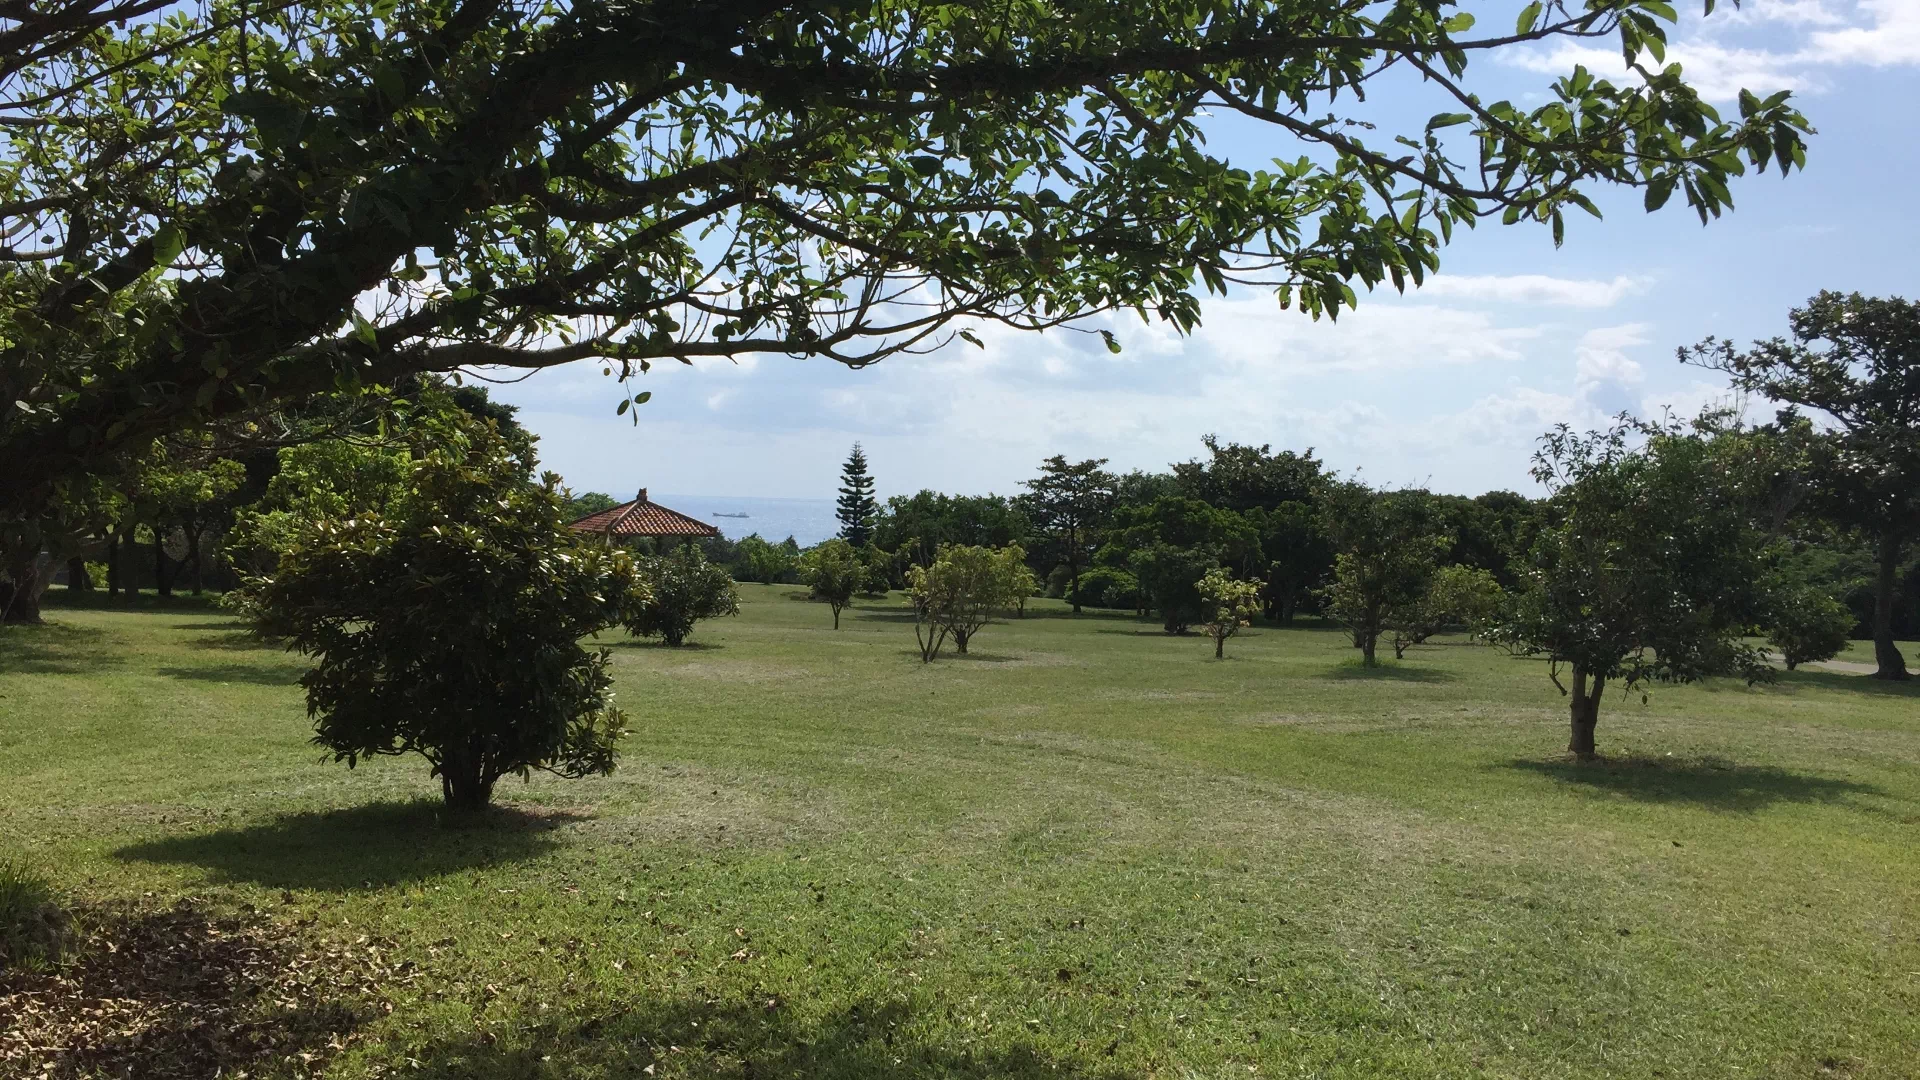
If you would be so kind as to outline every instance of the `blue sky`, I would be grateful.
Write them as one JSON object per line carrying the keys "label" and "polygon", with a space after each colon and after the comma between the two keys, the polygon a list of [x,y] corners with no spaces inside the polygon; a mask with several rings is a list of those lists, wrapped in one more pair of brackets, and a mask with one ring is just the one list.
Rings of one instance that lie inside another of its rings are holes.
{"label": "blue sky", "polygon": [[[1363,293],[1360,310],[1318,324],[1259,293],[1209,299],[1200,331],[1184,339],[1128,315],[1105,321],[1126,343],[1117,357],[1084,335],[991,333],[983,350],[959,344],[932,356],[899,356],[857,373],[827,361],[776,357],[657,366],[640,386],[654,393],[637,426],[613,413],[620,391],[591,364],[557,369],[496,391],[542,439],[542,460],[580,490],[681,492],[766,497],[828,497],[850,443],[863,441],[883,496],[929,487],[950,492],[1012,492],[1048,454],[1110,458],[1115,468],[1158,468],[1199,454],[1201,434],[1316,452],[1334,467],[1382,485],[1419,484],[1469,494],[1500,487],[1532,491],[1525,467],[1535,438],[1556,421],[1592,426],[1622,408],[1649,415],[1727,398],[1713,374],[1679,366],[1674,348],[1712,334],[1744,340],[1784,333],[1786,311],[1822,288],[1916,297],[1920,281],[1920,0],[1753,0],[1704,20],[1691,0],[1669,51],[1699,88],[1724,103],[1742,86],[1763,93],[1790,88],[1817,129],[1805,174],[1745,178],[1733,188],[1738,210],[1704,229],[1678,199],[1649,217],[1634,194],[1600,199],[1606,220],[1570,219],[1566,246],[1556,250],[1544,228],[1483,225],[1442,252],[1443,271],[1415,294]],[[1517,55],[1475,70],[1477,90],[1525,104],[1576,63],[1617,71],[1617,53],[1565,48]],[[1291,141],[1244,125],[1219,125],[1212,147],[1249,168],[1300,152]],[[1387,92],[1381,110],[1417,118],[1441,109],[1428,96]],[[1517,5],[1466,3],[1489,26],[1510,22]]]}

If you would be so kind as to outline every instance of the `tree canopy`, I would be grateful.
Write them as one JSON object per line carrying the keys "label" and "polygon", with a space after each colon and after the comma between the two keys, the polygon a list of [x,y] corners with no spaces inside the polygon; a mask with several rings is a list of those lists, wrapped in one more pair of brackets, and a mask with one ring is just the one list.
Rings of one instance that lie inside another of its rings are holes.
{"label": "tree canopy", "polygon": [[[1599,705],[1609,684],[1630,692],[1654,682],[1688,682],[1716,674],[1742,674],[1752,681],[1771,677],[1761,652],[1741,639],[1763,616],[1767,536],[1761,526],[1771,462],[1761,433],[1731,429],[1709,416],[1690,425],[1621,423],[1609,431],[1583,434],[1562,427],[1544,437],[1533,473],[1553,491],[1508,625],[1500,632],[1522,652],[1550,660],[1550,676],[1570,700],[1570,752],[1583,760],[1594,758]],[[1558,682],[1563,667],[1572,686]]]}
{"label": "tree canopy", "polygon": [[1893,637],[1894,594],[1903,551],[1920,530],[1920,488],[1913,480],[1920,472],[1920,305],[1901,298],[1874,298],[1825,290],[1789,313],[1791,337],[1756,342],[1751,350],[1739,351],[1730,342],[1711,338],[1679,353],[1682,360],[1729,373],[1736,387],[1794,407],[1814,410],[1836,425],[1833,435],[1814,443],[1814,503],[1823,516],[1865,534],[1876,546],[1877,574],[1872,625],[1879,679],[1904,680],[1910,677]]}
{"label": "tree canopy", "polygon": [[[1484,220],[1541,222],[1559,239],[1568,209],[1592,212],[1598,187],[1642,188],[1649,210],[1678,193],[1705,220],[1731,206],[1730,181],[1748,170],[1801,165],[1806,124],[1783,95],[1741,98],[1738,116],[1721,116],[1664,57],[1665,0],[1528,4],[1515,26],[1482,27],[1448,0],[1177,0],[1149,5],[1043,0],[982,4],[887,0],[827,4],[708,0],[520,5],[491,0],[308,2],[57,0],[0,14],[0,459],[0,521],[16,546],[31,539],[77,477],[164,434],[320,392],[478,365],[536,368],[591,359],[625,379],[659,361],[757,354],[818,355],[856,367],[992,323],[1034,330],[1121,308],[1188,330],[1200,316],[1199,291],[1253,284],[1316,316],[1354,305],[1357,287],[1421,283],[1455,228]],[[1611,39],[1634,67],[1618,82],[1577,67],[1543,87],[1527,106],[1475,94],[1475,62],[1520,48]],[[1275,158],[1254,168],[1208,150],[1202,116],[1230,113],[1267,126]],[[1378,133],[1363,91],[1402,72],[1430,118]]]}

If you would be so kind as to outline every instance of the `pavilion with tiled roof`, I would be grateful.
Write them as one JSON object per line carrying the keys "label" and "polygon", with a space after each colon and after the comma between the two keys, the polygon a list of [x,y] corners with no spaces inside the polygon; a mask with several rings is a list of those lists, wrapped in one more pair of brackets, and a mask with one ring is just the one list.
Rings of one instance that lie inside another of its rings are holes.
{"label": "pavilion with tiled roof", "polygon": [[647,489],[641,488],[634,500],[589,515],[571,523],[569,528],[576,532],[598,535],[614,540],[644,537],[660,540],[713,538],[722,535],[716,527],[652,502],[648,498]]}

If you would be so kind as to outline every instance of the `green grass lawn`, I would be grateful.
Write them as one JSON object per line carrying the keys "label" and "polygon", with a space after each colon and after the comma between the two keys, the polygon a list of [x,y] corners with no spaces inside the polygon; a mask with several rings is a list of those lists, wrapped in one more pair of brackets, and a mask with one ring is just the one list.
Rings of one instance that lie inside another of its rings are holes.
{"label": "green grass lawn", "polygon": [[378,952],[386,980],[325,1075],[437,1077],[1065,1076],[1070,1077],[1920,1077],[1920,689],[1808,669],[1763,688],[1721,683],[1606,701],[1599,731],[1605,766],[1565,763],[1566,713],[1541,664],[1456,642],[1427,647],[1375,672],[1356,667],[1340,633],[1309,628],[1249,630],[1215,663],[1209,642],[1117,616],[1068,617],[1056,603],[981,633],[970,656],[919,664],[907,612],[896,604],[862,604],[833,632],[827,611],[783,587],[746,587],[741,616],[702,626],[680,651],[612,639],[620,698],[638,729],[610,779],[503,781],[499,819],[479,829],[443,825],[423,763],[405,759],[345,769],[311,747],[296,657],[256,644],[215,613],[51,611],[49,627],[0,636],[0,848],[26,851],[73,900],[256,908],[289,937]]}

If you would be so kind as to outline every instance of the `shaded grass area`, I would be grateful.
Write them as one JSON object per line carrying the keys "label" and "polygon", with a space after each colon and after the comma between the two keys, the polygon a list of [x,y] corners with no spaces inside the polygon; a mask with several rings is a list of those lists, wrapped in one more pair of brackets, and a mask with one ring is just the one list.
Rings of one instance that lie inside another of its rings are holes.
{"label": "shaded grass area", "polygon": [[[859,602],[834,633],[827,611],[782,587],[746,587],[742,616],[700,626],[691,649],[613,644],[617,690],[637,730],[614,777],[502,783],[500,811],[477,824],[444,819],[419,761],[330,765],[310,743],[297,659],[211,615],[58,611],[51,626],[0,639],[0,845],[27,853],[79,902],[190,897],[225,910],[255,909],[292,946],[329,958],[380,942],[382,970],[411,973],[361,986],[352,1027],[317,1067],[334,1077],[956,1077],[1913,1076],[1920,1037],[1920,726],[1910,688],[1806,669],[1765,688],[1718,682],[1605,701],[1598,766],[1567,762],[1564,705],[1539,664],[1448,641],[1366,670],[1337,630],[1263,627],[1230,640],[1220,664],[1204,636],[1166,637],[1152,621],[1043,604],[981,633],[972,655],[921,665],[898,600]],[[298,1074],[248,1058],[253,1076]]]}

